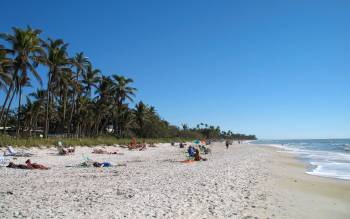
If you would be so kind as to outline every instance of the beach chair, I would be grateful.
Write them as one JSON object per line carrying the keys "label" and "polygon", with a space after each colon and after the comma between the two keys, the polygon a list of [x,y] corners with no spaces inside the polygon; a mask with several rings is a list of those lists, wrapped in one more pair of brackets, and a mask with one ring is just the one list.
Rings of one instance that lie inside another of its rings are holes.
{"label": "beach chair", "polygon": [[186,160],[194,160],[194,156],[190,156],[188,152],[186,150],[184,153],[186,157]]}
{"label": "beach chair", "polygon": [[24,157],[28,157],[33,155],[33,154],[21,151],[21,152],[16,151],[12,146],[8,146],[6,151],[4,152],[4,156],[11,156]]}
{"label": "beach chair", "polygon": [[8,146],[7,149],[9,153],[9,154],[13,155],[17,154],[17,153],[13,147],[12,146]]}

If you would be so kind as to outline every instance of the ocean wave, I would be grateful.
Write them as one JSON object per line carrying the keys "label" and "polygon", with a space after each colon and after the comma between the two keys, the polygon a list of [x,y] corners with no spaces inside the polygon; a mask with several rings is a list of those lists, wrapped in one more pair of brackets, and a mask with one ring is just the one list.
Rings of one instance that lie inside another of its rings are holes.
{"label": "ocean wave", "polygon": [[314,167],[305,173],[309,174],[326,177],[336,178],[341,179],[350,180],[350,144],[341,142],[312,142],[310,141],[306,143],[301,141],[297,142],[289,142],[283,141],[283,143],[279,142],[257,142],[262,145],[282,149],[282,152],[292,153],[297,155],[299,157],[304,161],[312,165]]}
{"label": "ocean wave", "polygon": [[305,172],[307,173],[307,174],[320,176],[327,177],[335,178],[339,179],[350,180],[350,163],[337,163],[315,162],[311,162],[312,166],[313,165],[317,167],[310,171]]}

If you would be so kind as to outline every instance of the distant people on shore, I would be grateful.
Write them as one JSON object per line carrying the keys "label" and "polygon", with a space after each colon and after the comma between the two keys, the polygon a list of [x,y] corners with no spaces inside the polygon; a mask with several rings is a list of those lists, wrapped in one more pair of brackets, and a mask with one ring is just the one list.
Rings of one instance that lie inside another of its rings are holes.
{"label": "distant people on shore", "polygon": [[228,149],[230,144],[228,140],[226,140],[225,143],[227,149]]}

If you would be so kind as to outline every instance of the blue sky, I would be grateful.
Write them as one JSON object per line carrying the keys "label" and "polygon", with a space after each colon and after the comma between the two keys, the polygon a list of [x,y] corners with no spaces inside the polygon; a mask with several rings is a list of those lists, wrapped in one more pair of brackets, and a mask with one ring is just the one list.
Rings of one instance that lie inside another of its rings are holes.
{"label": "blue sky", "polygon": [[[218,125],[222,128],[249,134],[255,134],[260,138],[309,138],[350,137],[350,1],[300,1],[296,0],[274,1],[212,1],[208,0],[188,1],[64,1],[1,1],[0,18],[0,32],[9,32],[12,26],[22,27],[28,25],[44,30],[42,37],[63,38],[70,46],[70,55],[83,50],[97,68],[101,69],[104,74],[120,74],[133,78],[138,89],[137,98],[157,108],[162,117],[177,125],[184,123],[192,125],[202,122]],[[42,71],[43,78],[47,72]]]}

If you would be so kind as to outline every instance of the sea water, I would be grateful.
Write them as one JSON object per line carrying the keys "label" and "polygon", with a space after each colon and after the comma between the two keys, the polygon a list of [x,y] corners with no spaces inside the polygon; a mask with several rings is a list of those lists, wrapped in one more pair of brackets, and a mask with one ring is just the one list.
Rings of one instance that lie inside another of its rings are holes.
{"label": "sea water", "polygon": [[308,169],[306,173],[313,175],[342,179],[346,180],[350,180],[350,139],[307,139],[303,140],[258,140],[250,143],[277,147],[282,148],[289,152],[297,154],[299,158],[306,162],[310,164],[310,169]]}

